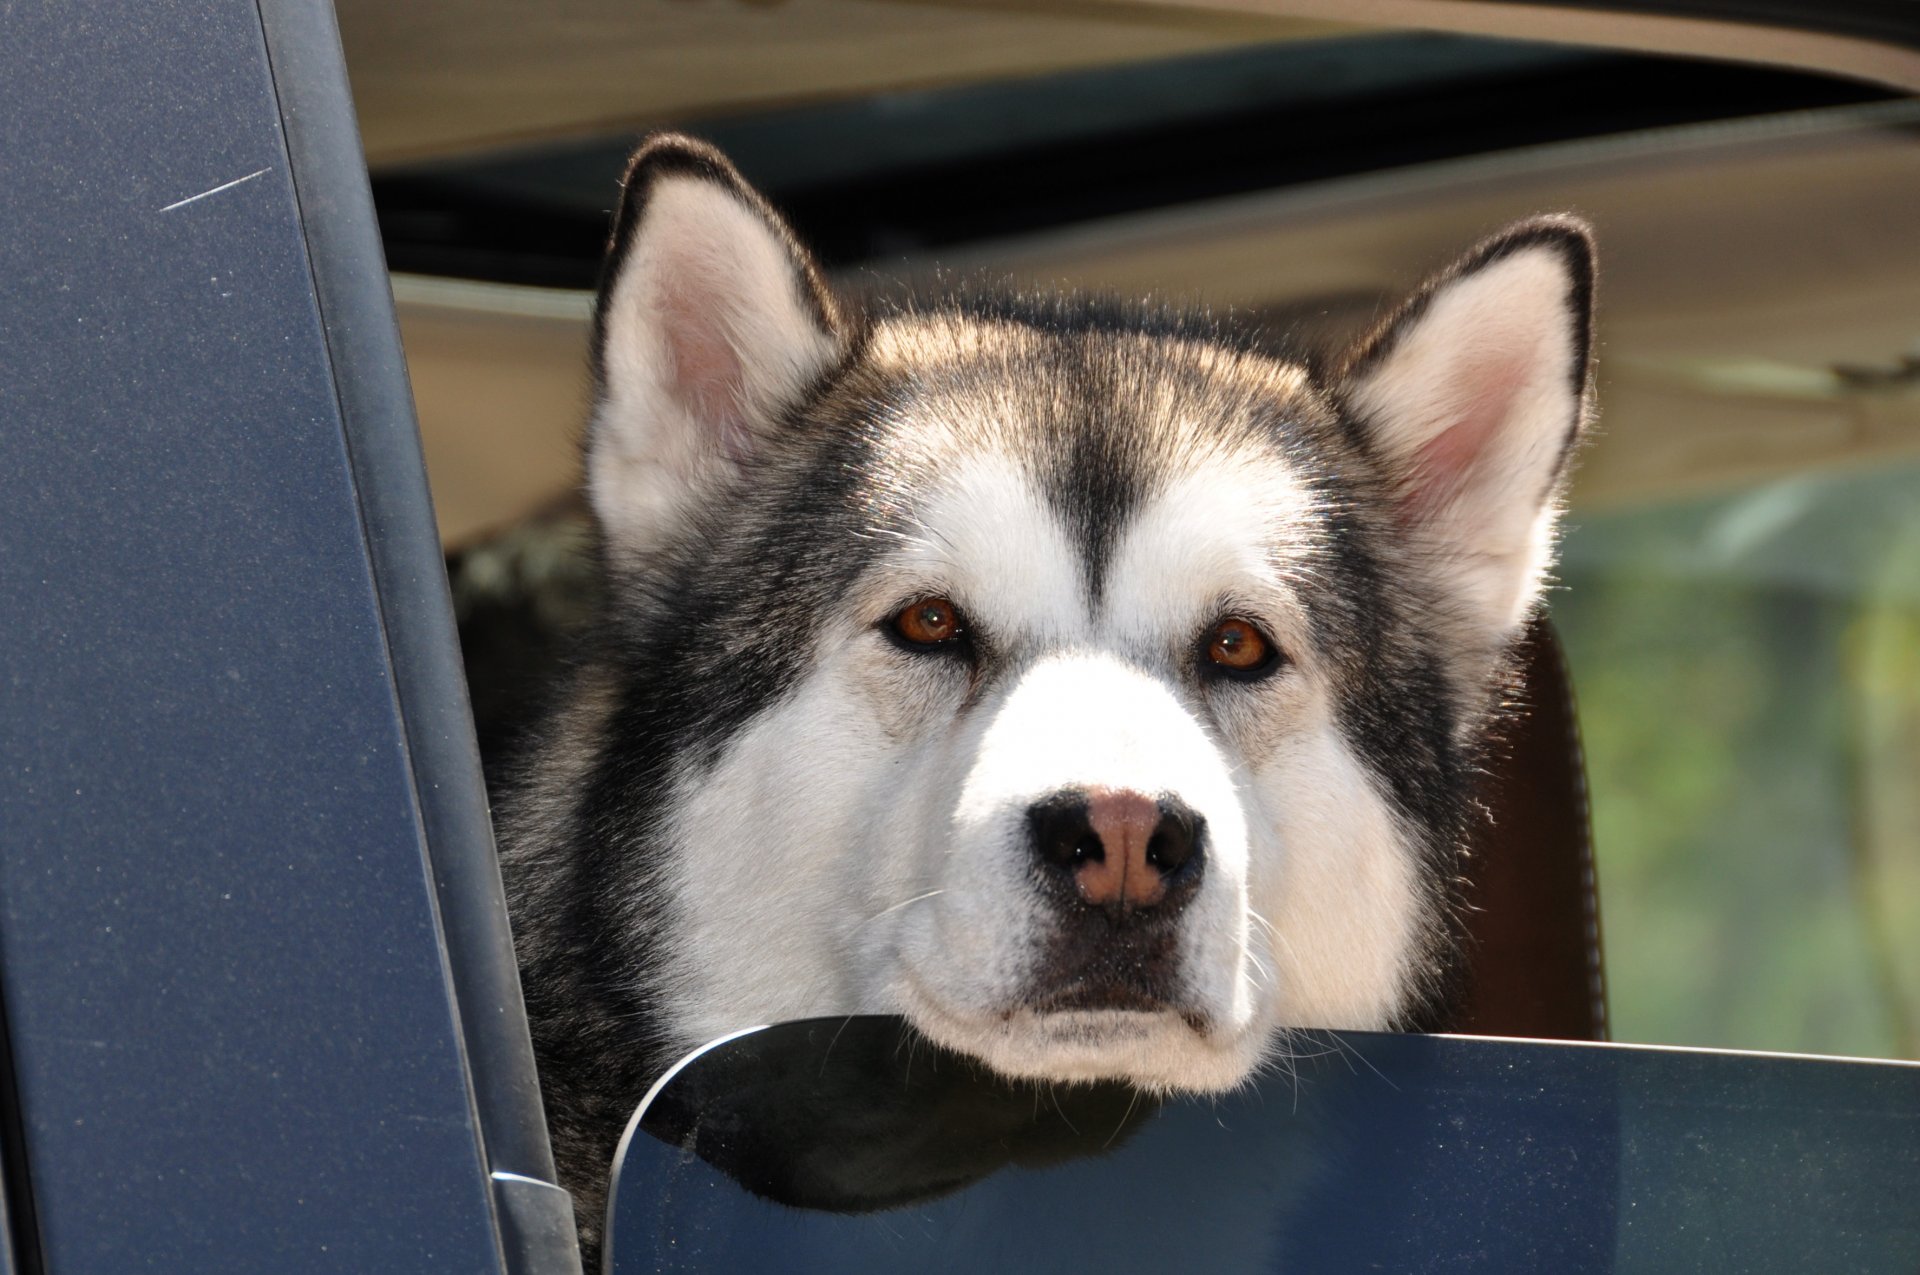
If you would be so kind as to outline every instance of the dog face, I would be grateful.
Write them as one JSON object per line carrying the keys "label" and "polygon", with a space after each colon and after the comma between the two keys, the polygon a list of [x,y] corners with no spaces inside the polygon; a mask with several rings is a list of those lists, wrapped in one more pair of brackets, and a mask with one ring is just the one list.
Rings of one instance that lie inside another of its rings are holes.
{"label": "dog face", "polygon": [[597,941],[636,953],[627,967],[681,1045],[765,1021],[834,1013],[903,1012],[927,1035],[1014,1075],[1204,1089],[1235,1084],[1287,1026],[1381,1028],[1405,1023],[1435,996],[1452,959],[1448,907],[1481,738],[1507,647],[1531,614],[1550,558],[1557,494],[1586,415],[1590,249],[1584,228],[1561,218],[1522,223],[1472,252],[1336,365],[1316,373],[1242,348],[1197,321],[1081,302],[951,301],[850,321],[777,217],[710,148],[661,137],[635,157],[595,325],[598,402],[588,443],[588,481],[610,579],[609,638],[570,823],[610,911]]}

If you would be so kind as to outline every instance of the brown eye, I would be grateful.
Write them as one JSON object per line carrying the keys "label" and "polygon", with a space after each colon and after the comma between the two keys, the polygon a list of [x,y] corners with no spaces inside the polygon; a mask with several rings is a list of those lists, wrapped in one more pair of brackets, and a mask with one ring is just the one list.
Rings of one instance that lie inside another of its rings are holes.
{"label": "brown eye", "polygon": [[1237,617],[1230,617],[1219,622],[1207,635],[1205,653],[1212,665],[1225,672],[1243,676],[1254,676],[1270,671],[1278,662],[1278,652],[1269,639],[1250,621]]}
{"label": "brown eye", "polygon": [[917,600],[896,614],[892,622],[893,632],[908,644],[919,647],[930,647],[950,643],[961,636],[963,629],[957,610],[949,600],[935,597]]}

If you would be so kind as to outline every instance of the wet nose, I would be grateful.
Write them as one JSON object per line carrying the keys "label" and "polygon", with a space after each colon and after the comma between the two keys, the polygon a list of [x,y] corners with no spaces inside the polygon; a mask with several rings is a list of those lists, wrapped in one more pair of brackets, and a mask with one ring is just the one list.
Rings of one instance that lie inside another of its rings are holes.
{"label": "wet nose", "polygon": [[1045,874],[1057,881],[1071,882],[1074,895],[1087,905],[1120,914],[1183,903],[1201,867],[1204,820],[1182,802],[1170,797],[1157,798],[1126,789],[1072,789],[1051,795],[1029,808],[1033,850]]}

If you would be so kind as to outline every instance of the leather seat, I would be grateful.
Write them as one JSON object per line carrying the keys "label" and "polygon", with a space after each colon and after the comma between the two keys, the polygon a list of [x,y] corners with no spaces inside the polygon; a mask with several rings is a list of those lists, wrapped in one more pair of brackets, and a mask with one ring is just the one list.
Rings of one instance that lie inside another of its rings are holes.
{"label": "leather seat", "polygon": [[1607,1007],[1587,783],[1573,693],[1563,654],[1549,620],[1537,620],[1524,641],[1517,691],[1521,711],[1509,720],[1493,756],[1482,797],[1492,816],[1472,848],[1466,868],[1469,985],[1451,1029],[1470,1034],[1595,1041],[1608,1039]]}

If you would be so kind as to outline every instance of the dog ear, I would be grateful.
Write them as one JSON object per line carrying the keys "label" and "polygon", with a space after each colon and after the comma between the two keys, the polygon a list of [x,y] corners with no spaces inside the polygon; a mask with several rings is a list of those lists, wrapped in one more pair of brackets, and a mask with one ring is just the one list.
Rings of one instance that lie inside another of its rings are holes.
{"label": "dog ear", "polygon": [[1395,485],[1401,523],[1413,547],[1438,571],[1450,618],[1470,629],[1459,636],[1484,652],[1502,647],[1530,617],[1551,561],[1561,490],[1589,415],[1594,250],[1589,226],[1572,217],[1543,217],[1515,224],[1481,245],[1429,283],[1346,359],[1334,382],[1336,395]]}
{"label": "dog ear", "polygon": [[840,315],[815,263],[775,212],[716,149],[688,137],[663,133],[647,139],[629,163],[594,318],[593,358],[597,400],[587,444],[587,479],[591,502],[617,553],[645,555],[685,519],[699,499],[753,457],[815,381],[839,362],[846,344]]}

